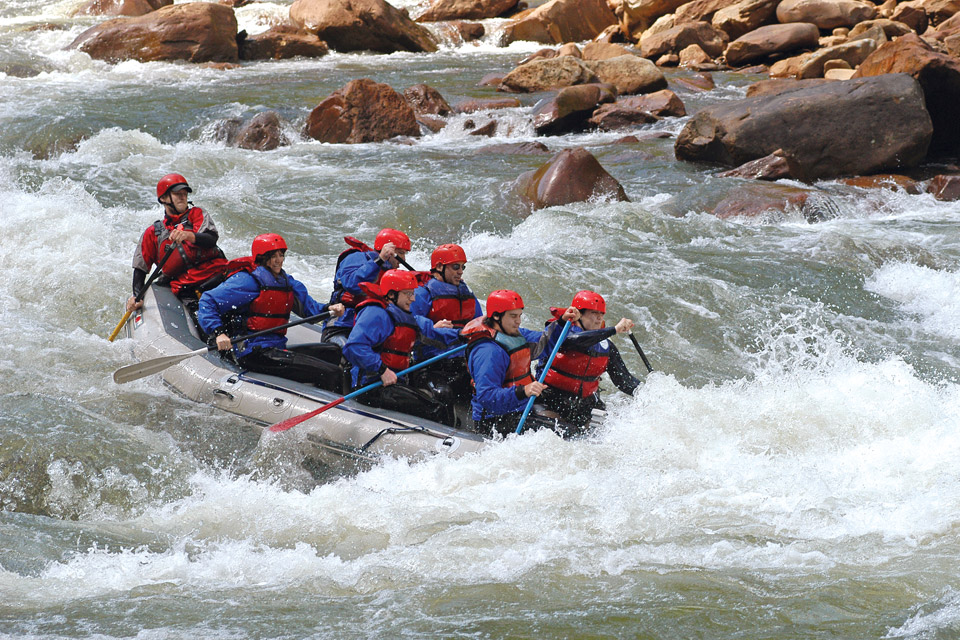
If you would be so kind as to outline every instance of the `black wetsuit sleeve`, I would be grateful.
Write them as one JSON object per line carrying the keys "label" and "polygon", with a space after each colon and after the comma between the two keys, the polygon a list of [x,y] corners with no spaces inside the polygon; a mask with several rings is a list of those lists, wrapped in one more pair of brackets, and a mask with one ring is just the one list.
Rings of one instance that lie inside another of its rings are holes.
{"label": "black wetsuit sleeve", "polygon": [[139,269],[135,268],[133,274],[132,289],[134,297],[138,297],[142,291],[146,280],[147,273]]}
{"label": "black wetsuit sleeve", "polygon": [[627,394],[632,394],[637,387],[641,384],[641,381],[634,377],[629,371],[624,363],[617,347],[611,342],[607,371],[612,381],[618,389]]}
{"label": "black wetsuit sleeve", "polygon": [[194,244],[201,248],[207,249],[215,247],[218,241],[218,232],[210,230],[198,233],[195,233],[195,239]]}
{"label": "black wetsuit sleeve", "polygon": [[616,327],[609,327],[602,329],[572,333],[568,334],[563,345],[577,351],[584,351],[606,339],[611,337],[616,334]]}

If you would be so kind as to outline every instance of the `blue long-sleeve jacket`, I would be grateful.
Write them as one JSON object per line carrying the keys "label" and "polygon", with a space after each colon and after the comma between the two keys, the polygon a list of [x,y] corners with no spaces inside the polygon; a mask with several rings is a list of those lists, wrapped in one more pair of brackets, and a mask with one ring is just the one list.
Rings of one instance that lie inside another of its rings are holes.
{"label": "blue long-sleeve jacket", "polygon": [[[432,309],[434,297],[430,289],[441,295],[459,296],[464,299],[473,298],[475,306],[474,318],[483,315],[482,307],[476,297],[466,284],[462,282],[459,287],[440,280],[432,280],[429,285],[423,284],[415,290],[415,298],[410,310],[412,314],[420,316],[427,316]],[[416,350],[416,360],[421,361],[441,354],[441,349],[426,343],[421,343]]]}
{"label": "blue long-sleeve jacket", "polygon": [[[343,354],[353,366],[352,379],[354,387],[363,386],[379,378],[386,368],[379,354],[379,348],[395,329],[394,320],[385,308],[373,305],[363,307],[357,315],[355,324],[343,349]],[[435,329],[431,320],[422,316],[415,316],[403,311],[395,305],[390,303],[391,312],[409,316],[416,323],[418,330],[417,341],[430,340],[438,344],[451,345],[459,341],[459,331],[455,329]]]}
{"label": "blue long-sleeve jacket", "polygon": [[[260,295],[260,288],[255,278],[248,272],[242,271],[235,274],[214,289],[203,293],[199,301],[198,320],[203,331],[213,336],[225,323],[227,316],[236,315],[246,317],[250,303]],[[303,318],[326,312],[327,305],[322,305],[312,298],[304,285],[283,271],[278,278],[267,267],[259,266],[255,270],[256,274],[265,284],[282,286],[285,279],[290,285],[294,294],[294,305],[293,312]],[[237,357],[242,357],[250,353],[255,347],[268,348],[285,348],[287,340],[285,335],[270,333],[244,342],[240,347],[234,346]]]}
{"label": "blue long-sleeve jacket", "polygon": [[[592,348],[596,347],[596,351],[606,354],[609,359],[606,372],[616,387],[630,396],[642,382],[630,373],[622,359],[618,349],[609,339],[616,334],[616,327],[607,327],[602,329],[587,331],[583,329],[577,324],[573,324],[560,350],[561,352],[574,351],[585,352]],[[540,372],[555,347],[562,329],[562,322],[549,322],[546,328],[547,342],[537,364],[537,371]]]}
{"label": "blue long-sleeve jacket", "polygon": [[[473,420],[478,420],[523,411],[527,401],[522,386],[507,387],[503,386],[509,364],[509,356],[507,350],[492,340],[482,340],[471,348],[467,364],[475,385],[475,392],[471,402]],[[542,351],[545,340],[543,332],[533,331],[521,328],[520,333],[531,345],[531,360],[536,359]]]}
{"label": "blue long-sleeve jacket", "polygon": [[[378,264],[379,253],[375,251],[362,252],[358,251],[346,256],[337,269],[334,280],[334,289],[329,304],[340,302],[343,292],[348,292],[356,296],[365,295],[358,285],[362,282],[373,282],[377,281],[381,272],[386,271],[392,268],[389,262]],[[332,322],[332,326],[351,327],[355,324],[356,313],[354,308],[347,308],[344,314]]]}

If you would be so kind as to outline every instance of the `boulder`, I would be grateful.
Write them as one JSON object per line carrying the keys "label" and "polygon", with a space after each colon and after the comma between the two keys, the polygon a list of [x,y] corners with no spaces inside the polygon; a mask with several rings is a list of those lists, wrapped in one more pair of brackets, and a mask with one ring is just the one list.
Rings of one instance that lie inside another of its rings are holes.
{"label": "boulder", "polygon": [[548,44],[559,44],[567,42],[578,42],[592,39],[618,20],[604,0],[552,0],[537,7],[520,13],[504,27],[504,44],[520,40],[533,41]]}
{"label": "boulder", "polygon": [[711,21],[712,25],[724,32],[732,41],[774,20],[776,8],[780,0],[742,0],[737,3],[719,10],[714,15]]}
{"label": "boulder", "polygon": [[841,60],[848,64],[851,69],[862,63],[877,47],[876,41],[871,39],[859,39],[848,43],[826,48],[813,52],[804,62],[798,71],[797,79],[803,79],[824,77],[824,66],[827,61]]}
{"label": "boulder", "polygon": [[680,76],[678,75],[673,77],[672,81],[674,85],[695,92],[704,92],[712,90],[716,87],[712,74],[703,72]]}
{"label": "boulder", "polygon": [[769,75],[771,79],[791,78],[795,78],[803,64],[811,54],[809,53],[804,53],[799,55],[784,59],[779,60],[770,66],[769,71]]}
{"label": "boulder", "polygon": [[681,160],[717,162],[735,166],[770,154],[780,148],[797,163],[797,179],[809,180],[867,174],[917,165],[924,159],[933,133],[933,126],[924,105],[922,89],[916,80],[905,74],[893,74],[874,78],[863,78],[841,82],[832,82],[771,97],[754,97],[707,108],[694,115],[678,136],[675,146],[676,157]]}
{"label": "boulder", "polygon": [[586,60],[603,60],[610,59],[625,55],[635,55],[634,52],[621,45],[603,42],[589,42],[582,48],[582,58]]}
{"label": "boulder", "polygon": [[233,9],[217,4],[198,2],[167,6],[140,17],[110,19],[81,33],[68,47],[81,50],[93,58],[112,62],[131,59],[142,62],[181,60],[191,62],[233,62],[238,60],[237,22]]}
{"label": "boulder", "polygon": [[711,57],[718,57],[723,53],[727,43],[727,35],[706,22],[692,22],[675,26],[665,31],[643,39],[640,46],[642,57],[654,59],[666,54],[677,54],[691,44],[696,44]]}
{"label": "boulder", "polygon": [[708,55],[696,44],[692,44],[680,51],[679,56],[679,66],[686,68],[698,69],[705,65],[712,64],[712,58]]}
{"label": "boulder", "polygon": [[787,79],[776,78],[776,79],[763,80],[748,86],[745,97],[774,96],[789,92],[822,85],[829,82],[821,78],[801,80]]}
{"label": "boulder", "polygon": [[455,113],[473,113],[479,111],[492,110],[510,108],[516,108],[521,106],[521,102],[515,98],[477,99],[465,99],[454,104],[452,108]]}
{"label": "boulder", "polygon": [[520,92],[534,92],[560,88],[568,86],[598,82],[599,78],[583,61],[572,56],[562,56],[557,58],[537,59],[519,66],[506,75],[500,85],[501,90]]}
{"label": "boulder", "polygon": [[600,82],[609,83],[615,86],[619,94],[629,94],[646,93],[667,88],[667,81],[660,69],[648,59],[629,54],[602,60],[584,60],[584,65],[597,76]]}
{"label": "boulder", "polygon": [[816,26],[808,23],[794,23],[792,24],[778,24],[763,26],[740,37],[728,45],[725,53],[728,64],[737,66],[764,59],[775,54],[789,53],[797,50],[814,49],[818,47],[819,31]]}
{"label": "boulder", "polygon": [[510,11],[516,7],[518,0],[434,0],[427,10],[417,18],[417,22],[431,22],[457,20],[474,20],[498,17]]}
{"label": "boulder", "polygon": [[923,90],[927,109],[933,122],[934,134],[929,150],[932,155],[960,155],[960,127],[956,126],[960,119],[960,59],[937,52],[930,45],[914,34],[909,34],[884,44],[865,59],[853,77],[862,78],[897,73],[906,73],[917,79]]}
{"label": "boulder", "polygon": [[799,213],[809,220],[814,221],[821,218],[813,211],[807,211],[806,206],[812,194],[809,190],[791,186],[764,182],[749,182],[731,191],[713,208],[712,213],[719,218],[724,219],[734,217],[753,217],[773,214],[779,217],[792,212]]}
{"label": "boulder", "polygon": [[559,135],[583,130],[587,126],[587,121],[599,105],[615,102],[617,95],[616,90],[609,84],[587,84],[563,88],[555,95],[542,100],[534,106],[532,115],[535,129],[538,135]]}
{"label": "boulder", "polygon": [[[898,6],[898,11],[902,6],[904,11],[913,8],[922,10],[926,16],[930,26],[937,27],[950,18],[960,12],[960,0],[910,0],[903,2]],[[895,11],[894,19],[899,20],[901,19]]]}
{"label": "boulder", "polygon": [[239,57],[243,60],[276,59],[286,59],[296,57],[307,57],[312,58],[321,57],[327,54],[329,50],[326,44],[314,34],[304,31],[293,25],[277,25],[264,32],[251,36],[247,36],[240,41],[239,48]]}
{"label": "boulder", "polygon": [[631,128],[645,124],[651,124],[661,119],[650,112],[621,103],[601,105],[591,116],[588,121],[590,125],[605,131],[610,131]]}
{"label": "boulder", "polygon": [[354,143],[379,142],[398,136],[419,137],[420,131],[413,109],[401,95],[385,84],[377,83],[370,79],[359,79],[352,81],[323,100],[309,114],[305,128],[306,135],[323,142],[336,143]]}
{"label": "boulder", "polygon": [[540,168],[520,174],[515,183],[515,188],[522,201],[532,209],[563,205],[598,198],[610,199],[618,201],[629,201],[621,184],[603,168],[594,156],[581,147],[561,151]]}
{"label": "boulder", "polygon": [[782,0],[777,7],[776,14],[778,21],[782,23],[793,23],[798,22],[815,24],[819,29],[829,30],[839,27],[851,27],[865,20],[871,20],[877,17],[877,9],[872,3],[855,0]]}
{"label": "boulder", "polygon": [[960,201],[960,175],[945,175],[941,174],[934,177],[928,185],[927,192],[933,194],[936,200],[953,202]]}
{"label": "boulder", "polygon": [[674,13],[674,24],[677,25],[687,22],[693,22],[700,21],[711,22],[714,15],[719,11],[732,5],[736,4],[740,0],[692,0],[680,6]]}
{"label": "boulder", "polygon": [[411,20],[405,11],[395,8],[384,0],[296,0],[289,8],[290,20],[305,30],[315,34],[335,50],[343,52],[367,50],[382,53],[390,53],[398,51],[433,52],[437,50],[436,41],[427,29]]}
{"label": "boulder", "polygon": [[920,184],[915,180],[906,176],[895,174],[878,174],[871,176],[860,176],[842,179],[838,182],[849,186],[867,189],[873,189],[882,188],[895,191],[900,190],[912,195],[917,195],[921,193]]}
{"label": "boulder", "polygon": [[475,22],[453,21],[448,24],[458,35],[461,42],[469,42],[478,40],[485,35],[486,29],[483,24]]}
{"label": "boulder", "polygon": [[173,5],[173,0],[90,0],[75,11],[75,15],[105,15],[135,17],[144,15],[163,7]]}
{"label": "boulder", "polygon": [[681,117],[687,115],[683,102],[674,92],[668,89],[664,89],[656,92],[641,96],[632,96],[618,100],[617,104],[638,110],[645,111],[660,117]]}
{"label": "boulder", "polygon": [[923,8],[908,2],[906,2],[897,6],[891,15],[891,19],[906,24],[918,34],[923,34],[927,29],[929,25],[928,17]]}
{"label": "boulder", "polygon": [[652,26],[659,18],[672,13],[688,0],[623,0],[621,26],[628,40],[635,39],[635,35],[644,32]]}
{"label": "boulder", "polygon": [[848,38],[855,39],[859,37],[875,27],[879,27],[883,32],[887,39],[890,40],[910,33],[913,30],[906,24],[889,19],[882,18],[864,21],[854,26],[847,35]]}
{"label": "boulder", "polygon": [[717,177],[731,177],[771,181],[793,178],[794,174],[791,170],[792,160],[784,154],[781,148],[769,155],[746,163],[734,169],[720,173]]}
{"label": "boulder", "polygon": [[236,146],[245,149],[264,151],[273,150],[280,146],[290,145],[290,141],[284,133],[280,118],[276,111],[265,111],[258,114],[241,126],[237,132],[235,140]]}
{"label": "boulder", "polygon": [[403,95],[414,111],[415,115],[434,115],[445,116],[449,114],[452,110],[449,104],[437,90],[425,84],[421,83],[410,87],[404,90]]}

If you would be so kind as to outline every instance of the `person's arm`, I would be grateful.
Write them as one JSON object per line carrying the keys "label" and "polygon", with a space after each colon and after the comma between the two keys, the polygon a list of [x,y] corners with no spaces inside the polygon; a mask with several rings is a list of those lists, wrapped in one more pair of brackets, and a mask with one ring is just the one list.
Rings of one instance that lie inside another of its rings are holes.
{"label": "person's arm", "polygon": [[219,237],[219,232],[211,216],[199,208],[191,209],[190,216],[192,225],[195,230],[194,234],[194,238],[191,242],[197,246],[204,249],[216,247]]}
{"label": "person's arm", "polygon": [[337,278],[344,289],[356,295],[363,294],[358,285],[362,282],[374,282],[377,278],[379,271],[384,270],[378,261],[377,254],[373,252],[358,252],[347,257],[341,265]]}
{"label": "person's arm", "polygon": [[302,283],[291,276],[287,275],[289,281],[293,290],[295,300],[294,301],[293,313],[302,318],[305,318],[324,313],[328,310],[329,305],[319,303],[309,295],[307,288]]}
{"label": "person's arm", "polygon": [[211,335],[216,335],[223,328],[225,316],[236,313],[245,308],[258,297],[260,292],[259,287],[253,277],[244,272],[239,272],[215,288],[202,294],[199,302],[198,321],[204,332]]}
{"label": "person's arm", "polygon": [[356,322],[343,349],[343,354],[351,364],[360,368],[362,374],[371,374],[382,375],[387,369],[380,356],[373,348],[383,343],[392,332],[393,328],[392,323],[386,311],[377,307],[369,307],[362,310],[357,316]]}
{"label": "person's arm", "polygon": [[468,366],[474,381],[476,401],[489,413],[499,415],[522,411],[526,403],[526,395],[522,386],[509,387],[503,388],[503,383],[509,363],[509,356],[497,345],[490,342],[476,345],[469,357]]}
{"label": "person's arm", "polygon": [[146,272],[138,268],[134,268],[133,273],[132,289],[134,298],[139,296],[143,290],[147,276]]}
{"label": "person's arm", "polygon": [[427,316],[432,307],[432,297],[429,291],[425,285],[422,285],[415,290],[415,297],[409,312],[415,316]]}
{"label": "person's arm", "polygon": [[565,339],[563,347],[565,349],[569,348],[576,351],[585,351],[606,339],[611,337],[617,333],[616,327],[607,327],[602,329],[588,331],[570,332]]}
{"label": "person's arm", "polygon": [[642,382],[631,374],[624,363],[617,347],[611,341],[610,346],[609,359],[607,367],[607,372],[615,386],[624,393],[631,395]]}
{"label": "person's arm", "polygon": [[420,340],[427,344],[441,348],[454,345],[460,341],[460,334],[459,329],[451,328],[438,328],[434,327],[434,323],[427,317],[419,315],[413,315],[416,321],[420,332]]}

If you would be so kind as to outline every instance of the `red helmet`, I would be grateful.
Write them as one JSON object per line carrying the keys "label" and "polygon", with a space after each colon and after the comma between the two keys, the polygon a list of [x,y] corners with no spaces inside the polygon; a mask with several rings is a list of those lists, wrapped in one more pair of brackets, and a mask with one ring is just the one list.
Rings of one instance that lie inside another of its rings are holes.
{"label": "red helmet", "polygon": [[182,186],[189,194],[193,191],[189,186],[185,177],[180,174],[168,174],[161,178],[157,185],[157,194],[158,200],[172,189]]}
{"label": "red helmet", "polygon": [[252,255],[255,261],[260,256],[278,249],[286,250],[287,246],[284,240],[280,235],[272,233],[260,234],[253,240],[252,247]]}
{"label": "red helmet", "polygon": [[487,299],[486,308],[486,313],[487,317],[492,317],[494,313],[503,313],[512,310],[524,308],[523,300],[519,294],[511,290],[497,290],[490,293]]}
{"label": "red helmet", "polygon": [[584,290],[578,292],[574,297],[571,306],[581,311],[588,310],[592,310],[604,314],[606,311],[605,300],[601,295],[589,290]]}
{"label": "red helmet", "polygon": [[466,263],[467,261],[464,250],[459,245],[453,244],[443,244],[436,248],[431,255],[431,269],[435,270],[444,265],[455,263]]}
{"label": "red helmet", "polygon": [[378,233],[375,239],[374,250],[379,252],[385,244],[392,242],[397,249],[408,251],[411,249],[411,242],[408,236],[404,233],[395,229],[385,228]]}
{"label": "red helmet", "polygon": [[415,272],[396,269],[392,269],[385,272],[381,278],[379,284],[380,291],[384,297],[392,291],[399,291],[416,289],[420,285]]}

